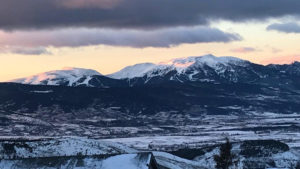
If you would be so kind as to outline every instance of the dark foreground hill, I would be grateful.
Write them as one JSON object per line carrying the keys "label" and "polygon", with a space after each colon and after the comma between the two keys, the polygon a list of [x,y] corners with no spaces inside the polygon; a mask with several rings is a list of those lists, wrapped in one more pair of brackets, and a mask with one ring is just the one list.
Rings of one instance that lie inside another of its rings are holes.
{"label": "dark foreground hill", "polygon": [[[214,84],[201,82],[201,83],[186,84],[178,83],[167,83],[159,85],[147,85],[134,87],[102,88],[78,87],[50,86],[26,85],[10,83],[4,83],[0,84],[0,115],[1,135],[46,135],[50,136],[65,135],[90,135],[88,136],[118,135],[118,131],[102,132],[110,127],[137,127],[145,132],[152,132],[152,130],[144,129],[141,127],[161,126],[165,126],[164,129],[156,132],[171,132],[180,130],[175,126],[195,125],[193,126],[203,125],[209,123],[200,120],[209,115],[232,115],[240,117],[249,116],[252,120],[257,115],[266,113],[281,114],[300,113],[300,94],[295,90],[291,90],[283,88],[275,88],[262,85],[246,84],[237,83],[231,84]],[[133,131],[129,130],[125,133],[129,134]],[[236,122],[236,123],[247,120],[245,119]],[[292,128],[297,130],[297,125]]]}

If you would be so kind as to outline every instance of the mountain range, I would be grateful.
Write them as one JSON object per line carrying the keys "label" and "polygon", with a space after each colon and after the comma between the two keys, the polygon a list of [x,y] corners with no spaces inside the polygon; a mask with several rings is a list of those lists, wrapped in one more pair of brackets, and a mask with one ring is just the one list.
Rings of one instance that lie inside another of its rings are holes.
{"label": "mountain range", "polygon": [[[165,112],[185,116],[184,119],[205,114],[236,114],[241,115],[257,113],[258,114],[267,112],[288,114],[300,112],[300,63],[296,62],[288,65],[260,65],[232,57],[218,57],[211,55],[176,59],[158,64],[148,63],[139,64],[127,67],[115,73],[105,76],[96,71],[87,69],[71,68],[43,73],[26,78],[18,79],[8,83],[0,83],[0,112],[36,113],[42,118],[50,119],[49,124],[57,114],[58,120],[62,120],[60,114],[65,112],[66,122],[73,118],[75,114],[79,121],[86,118],[98,118],[105,119],[110,117],[117,120],[120,125],[125,122],[129,125],[140,125],[140,121],[145,122],[145,114],[151,122],[158,117],[157,113]],[[5,116],[2,122],[15,121]],[[40,112],[52,112],[52,118],[48,118],[49,114]],[[169,117],[170,123],[178,123],[173,121]],[[85,112],[85,116],[78,112]]]}
{"label": "mountain range", "polygon": [[174,59],[169,61],[156,64],[152,63],[142,63],[127,67],[115,73],[107,75],[103,75],[94,70],[78,68],[65,68],[61,70],[52,71],[43,73],[29,77],[13,80],[11,82],[34,85],[48,85],[71,86],[80,86],[105,88],[112,87],[122,87],[146,85],[157,85],[165,83],[210,83],[219,84],[228,83],[264,84],[273,86],[298,87],[300,72],[300,62],[295,62],[288,65],[261,65],[237,58],[233,57],[218,57],[211,55],[205,55],[205,56]]}

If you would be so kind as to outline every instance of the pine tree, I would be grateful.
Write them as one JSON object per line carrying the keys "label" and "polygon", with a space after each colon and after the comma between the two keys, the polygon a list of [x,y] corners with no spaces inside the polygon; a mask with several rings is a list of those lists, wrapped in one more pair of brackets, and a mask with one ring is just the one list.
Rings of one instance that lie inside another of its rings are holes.
{"label": "pine tree", "polygon": [[214,166],[218,169],[227,169],[231,166],[233,165],[233,160],[235,156],[235,155],[231,153],[232,145],[229,140],[230,139],[226,138],[226,143],[222,144],[220,148],[220,154],[214,156],[214,161],[216,162],[216,166]]}

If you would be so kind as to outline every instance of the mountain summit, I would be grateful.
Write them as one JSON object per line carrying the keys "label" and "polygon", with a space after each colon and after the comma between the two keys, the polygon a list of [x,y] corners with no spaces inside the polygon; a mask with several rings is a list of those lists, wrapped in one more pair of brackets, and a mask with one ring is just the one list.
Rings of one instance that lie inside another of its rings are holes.
{"label": "mountain summit", "polygon": [[170,71],[176,70],[179,73],[183,73],[188,71],[192,69],[198,68],[209,67],[217,70],[219,66],[238,65],[242,65],[250,62],[233,57],[218,57],[208,54],[210,55],[206,55],[197,57],[190,57],[173,59],[165,62],[161,62],[157,64],[149,63],[136,64],[136,65],[126,67],[123,69],[115,73],[108,75],[110,77],[118,79],[130,79],[138,77],[142,77],[146,75],[149,76],[154,76],[159,75],[156,73],[160,72],[160,75],[168,73]]}
{"label": "mountain summit", "polygon": [[173,59],[169,61],[156,64],[139,64],[125,68],[120,71],[113,74],[109,75],[109,77],[120,79],[129,79],[133,83],[141,83],[144,79],[144,83],[156,83],[156,81],[163,81],[167,80],[183,82],[188,81],[213,82],[227,81],[228,82],[237,82],[245,78],[244,75],[248,73],[251,77],[255,76],[255,78],[261,76],[257,74],[253,67],[250,67],[256,65],[248,61],[233,57],[218,57],[211,55],[204,55],[204,56]]}
{"label": "mountain summit", "polygon": [[32,76],[24,78],[17,79],[10,81],[13,82],[26,84],[37,85],[60,85],[71,86],[88,85],[88,83],[94,75],[101,75],[100,73],[94,70],[89,69],[77,68],[67,67],[60,70],[56,70],[42,73]]}

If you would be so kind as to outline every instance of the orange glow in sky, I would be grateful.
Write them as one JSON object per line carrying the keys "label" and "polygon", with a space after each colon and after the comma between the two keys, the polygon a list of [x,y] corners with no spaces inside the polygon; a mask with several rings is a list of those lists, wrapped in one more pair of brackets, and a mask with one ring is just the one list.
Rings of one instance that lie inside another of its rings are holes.
{"label": "orange glow in sky", "polygon": [[[274,21],[267,23],[240,23],[222,22],[214,23],[210,26],[218,28],[224,31],[236,33],[240,34],[243,39],[241,41],[237,41],[226,43],[207,43],[185,44],[168,48],[155,48],[151,47],[143,48],[119,47],[99,45],[80,47],[47,47],[48,53],[40,55],[24,55],[7,52],[0,53],[0,81],[6,81],[17,78],[24,77],[47,71],[60,69],[64,67],[76,67],[94,69],[98,71],[102,74],[107,74],[115,72],[129,65],[145,62],[152,62],[157,63],[167,61],[171,59],[192,56],[199,56],[207,54],[212,54],[218,56],[233,56],[252,61],[253,62],[262,64],[277,63],[281,64],[293,62],[295,60],[300,60],[300,48],[298,44],[300,44],[300,34],[285,34],[266,30],[267,25]],[[5,40],[7,32],[4,33],[0,31],[0,47],[5,48],[5,43],[10,40]],[[241,50],[245,48],[251,48],[251,50]]]}

